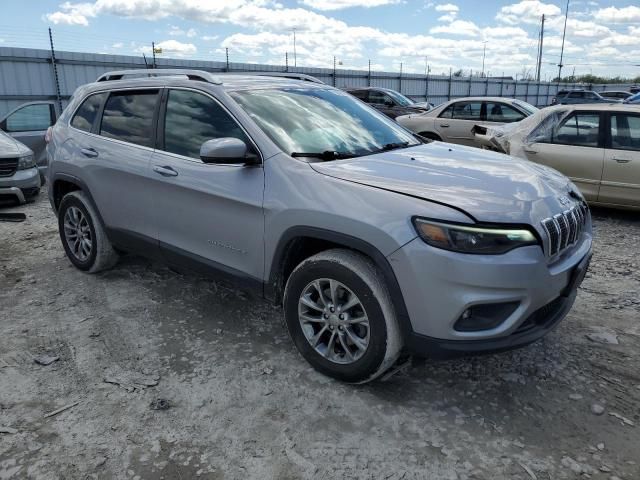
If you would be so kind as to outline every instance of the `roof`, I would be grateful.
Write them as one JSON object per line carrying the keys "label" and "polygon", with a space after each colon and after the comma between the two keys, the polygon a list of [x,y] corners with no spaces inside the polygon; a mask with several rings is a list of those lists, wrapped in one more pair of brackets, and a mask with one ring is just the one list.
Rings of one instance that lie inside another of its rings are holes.
{"label": "roof", "polygon": [[512,102],[517,101],[523,103],[527,103],[522,100],[509,97],[501,97],[479,96],[473,96],[471,97],[465,97],[455,98],[445,103],[461,101],[482,101],[505,102]]}
{"label": "roof", "polygon": [[640,110],[637,105],[613,102],[611,103],[581,104],[557,105],[544,108],[545,112],[551,109],[558,110],[564,110],[568,109],[582,111],[618,111],[625,112],[640,113]]}

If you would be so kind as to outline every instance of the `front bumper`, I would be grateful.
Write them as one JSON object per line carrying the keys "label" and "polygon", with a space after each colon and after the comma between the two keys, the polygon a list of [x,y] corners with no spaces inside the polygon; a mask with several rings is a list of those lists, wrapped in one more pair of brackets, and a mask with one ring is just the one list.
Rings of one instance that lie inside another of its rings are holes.
{"label": "front bumper", "polygon": [[[592,238],[590,233],[585,232],[580,243],[560,260],[550,265],[539,246],[522,247],[502,255],[470,255],[446,251],[427,246],[419,237],[388,257],[402,291],[411,326],[411,330],[405,333],[405,344],[410,353],[439,357],[463,354],[506,350],[526,345],[542,337],[557,325],[568,312],[573,304],[579,284],[590,258]],[[461,331],[455,327],[465,311],[475,306],[502,303],[518,304],[516,308],[492,328],[470,331]]]}
{"label": "front bumper", "polygon": [[11,177],[0,177],[0,196],[12,196],[18,199],[19,203],[23,203],[29,198],[37,194],[41,186],[40,174],[38,168],[34,167],[29,169],[17,170]]}

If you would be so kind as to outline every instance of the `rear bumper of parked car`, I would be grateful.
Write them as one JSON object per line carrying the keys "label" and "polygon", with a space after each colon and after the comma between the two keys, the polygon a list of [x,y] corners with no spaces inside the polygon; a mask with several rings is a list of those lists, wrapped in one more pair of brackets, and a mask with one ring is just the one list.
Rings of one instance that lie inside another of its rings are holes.
{"label": "rear bumper of parked car", "polygon": [[[389,259],[402,291],[412,327],[405,335],[406,348],[413,354],[440,358],[467,354],[502,351],[520,347],[534,342],[552,330],[567,314],[574,302],[577,289],[585,274],[591,255],[592,236],[585,232],[581,243],[562,259],[549,266],[541,249],[536,246],[518,248],[502,255],[473,255],[456,253],[430,247],[418,238],[392,254]],[[468,328],[475,320],[475,311],[490,312],[481,319],[491,324],[489,328]],[[466,311],[470,318],[463,322]]]}
{"label": "rear bumper of parked car", "polygon": [[37,167],[33,167],[25,170],[17,170],[11,177],[0,177],[0,196],[4,197],[9,196],[15,197],[19,203],[23,203],[30,198],[36,195],[39,191],[41,184],[40,174]]}

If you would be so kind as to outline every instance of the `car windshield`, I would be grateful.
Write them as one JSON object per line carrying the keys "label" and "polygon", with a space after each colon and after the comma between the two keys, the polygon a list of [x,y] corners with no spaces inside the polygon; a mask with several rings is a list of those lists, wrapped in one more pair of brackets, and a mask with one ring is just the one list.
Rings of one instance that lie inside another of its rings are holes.
{"label": "car windshield", "polygon": [[530,114],[530,115],[535,113],[539,111],[540,110],[536,107],[526,102],[517,100],[517,101],[512,102],[516,105]]}
{"label": "car windshield", "polygon": [[396,91],[395,91],[390,90],[385,92],[390,96],[401,106],[409,106],[414,105],[415,101],[414,103],[412,100]]}
{"label": "car windshield", "polygon": [[298,156],[302,153],[332,153],[319,157],[328,160],[348,156],[361,156],[384,150],[416,145],[420,143],[413,135],[381,114],[349,94],[336,89],[299,87],[300,88],[260,89],[229,92],[232,97],[252,118],[258,125],[284,152]]}

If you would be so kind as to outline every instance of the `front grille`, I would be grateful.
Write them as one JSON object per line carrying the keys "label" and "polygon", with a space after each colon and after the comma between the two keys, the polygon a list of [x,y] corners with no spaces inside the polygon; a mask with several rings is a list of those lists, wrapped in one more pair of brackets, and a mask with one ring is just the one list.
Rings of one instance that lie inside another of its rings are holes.
{"label": "front grille", "polygon": [[0,158],[0,177],[5,177],[12,176],[17,169],[18,165],[18,158]]}
{"label": "front grille", "polygon": [[562,213],[546,219],[541,222],[549,241],[548,255],[552,257],[557,256],[576,243],[580,238],[585,226],[588,215],[588,207],[583,203],[581,203]]}

